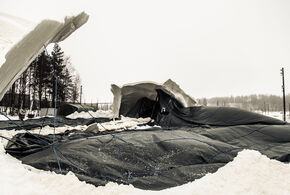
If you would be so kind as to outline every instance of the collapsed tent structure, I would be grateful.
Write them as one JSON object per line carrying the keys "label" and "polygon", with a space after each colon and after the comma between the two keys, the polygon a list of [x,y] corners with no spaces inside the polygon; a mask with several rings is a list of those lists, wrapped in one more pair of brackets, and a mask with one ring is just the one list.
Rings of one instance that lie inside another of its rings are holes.
{"label": "collapsed tent structure", "polygon": [[[40,169],[53,171],[64,174],[71,171],[81,180],[96,185],[103,185],[111,181],[124,184],[131,184],[138,188],[158,190],[183,184],[201,177],[216,170],[232,160],[242,149],[250,149],[257,150],[271,158],[284,162],[290,162],[290,125],[282,121],[254,113],[234,108],[195,106],[196,102],[188,95],[173,81],[169,80],[163,84],[158,84],[150,82],[145,82],[125,85],[121,87],[112,84],[112,91],[114,95],[113,111],[115,119],[122,115],[136,118],[143,117],[149,117],[153,119],[151,128],[133,129],[129,131],[109,131],[97,132],[90,128],[85,131],[74,130],[54,135],[42,135],[29,133],[30,129],[43,126],[42,121],[54,126],[68,124],[73,126],[81,123],[85,124],[107,121],[107,119],[96,119],[92,121],[55,118],[51,119],[34,119],[18,123],[11,121],[3,123],[1,127],[8,129],[24,128],[28,133],[20,133],[11,138],[5,148],[8,153],[19,159],[24,163]],[[39,24],[16,45],[10,51],[6,56],[6,61],[0,69],[0,99],[12,84],[28,65],[40,52],[45,44],[62,40],[87,21],[88,17],[84,12],[79,15],[66,19],[63,23],[59,22],[46,20]],[[10,123],[17,123],[13,127]]]}
{"label": "collapsed tent structure", "polygon": [[[173,81],[170,79],[162,84],[151,82],[141,82],[137,83],[127,84],[121,87],[113,84],[111,87],[111,90],[114,96],[113,105],[113,113],[115,118],[119,117],[119,115],[137,117],[151,117],[150,112],[155,109],[154,106],[156,101],[158,101],[158,95],[157,90],[161,90],[168,94],[174,98],[179,101],[182,106],[187,107],[193,106],[197,103],[188,95]],[[135,104],[138,104],[139,113],[135,113],[138,112]]]}
{"label": "collapsed tent structure", "polygon": [[194,106],[196,102],[179,87],[176,83],[169,79],[163,85],[154,83],[144,82],[129,84],[119,87],[115,85],[112,85],[112,91],[114,95],[113,110],[115,117],[119,117],[121,115],[135,118],[144,117],[150,117],[155,120],[155,123],[163,127],[178,127],[183,126],[190,127],[194,127],[202,125],[219,126],[245,125],[254,124],[285,124],[282,121],[259,114],[235,108],[225,107]]}
{"label": "collapsed tent structure", "polygon": [[[142,189],[159,190],[183,184],[201,177],[208,173],[212,173],[232,160],[242,149],[250,149],[257,150],[271,158],[284,162],[290,162],[290,125],[282,121],[254,113],[234,108],[194,106],[186,107],[184,101],[177,94],[173,95],[167,89],[151,83],[147,84],[138,83],[136,88],[134,84],[118,89],[117,106],[116,113],[131,117],[150,116],[155,121],[150,125],[160,125],[145,129],[138,129],[127,131],[110,131],[100,132],[91,130],[87,131],[72,131],[56,135],[56,145],[63,174],[72,171],[81,180],[99,186],[111,181],[124,184],[130,184]],[[48,143],[42,142],[37,138],[27,133],[25,134],[18,134],[7,144],[6,151],[19,159],[24,163],[40,169],[59,172],[58,164],[48,142],[52,143],[53,135],[40,136],[38,137]],[[152,92],[144,93],[145,88]],[[149,95],[154,92],[154,97]],[[188,99],[193,104],[194,100]]]}

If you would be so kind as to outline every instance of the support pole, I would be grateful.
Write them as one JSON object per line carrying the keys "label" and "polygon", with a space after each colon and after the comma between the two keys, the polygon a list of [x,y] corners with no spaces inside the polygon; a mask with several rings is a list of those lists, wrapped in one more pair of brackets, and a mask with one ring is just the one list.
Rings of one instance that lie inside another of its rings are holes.
{"label": "support pole", "polygon": [[82,86],[81,84],[80,93],[80,104],[82,104]]}
{"label": "support pole", "polygon": [[282,87],[283,97],[283,120],[286,121],[286,106],[285,93],[285,89],[284,74],[284,68],[281,68],[282,83]]}

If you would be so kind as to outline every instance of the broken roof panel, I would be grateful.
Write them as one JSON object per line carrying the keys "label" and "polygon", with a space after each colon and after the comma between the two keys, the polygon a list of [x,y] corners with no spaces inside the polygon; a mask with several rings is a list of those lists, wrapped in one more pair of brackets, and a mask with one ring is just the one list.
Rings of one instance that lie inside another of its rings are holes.
{"label": "broken roof panel", "polygon": [[157,96],[157,89],[160,89],[177,100],[182,106],[186,107],[190,107],[196,104],[195,100],[183,91],[175,82],[170,79],[168,79],[165,83],[161,84],[153,82],[139,82],[128,84],[126,84],[121,87],[113,84],[111,87],[111,90],[114,96],[113,105],[113,114],[116,119],[120,115],[126,115],[129,111],[136,103],[136,102],[142,98],[147,98],[151,100],[155,101]]}
{"label": "broken roof panel", "polygon": [[[56,43],[64,40],[77,29],[81,26],[86,23],[89,17],[86,13],[83,12],[75,16],[67,17],[62,22],[53,20],[44,20],[37,25],[31,31],[27,33],[27,28],[22,29],[18,27],[16,28],[15,25],[20,22],[13,23],[14,27],[10,29],[17,29],[19,33],[18,33],[16,37],[22,36],[23,38],[11,47],[11,46],[11,41],[9,45],[9,40],[5,40],[5,36],[9,36],[9,33],[5,33],[8,27],[7,22],[6,23],[0,20],[0,24],[6,26],[7,28],[1,28],[0,32],[1,38],[0,45],[2,42],[1,49],[4,53],[1,53],[1,57],[5,54],[5,62],[0,64],[0,101],[6,92],[19,77],[27,68],[32,61],[43,51],[43,47],[51,43]],[[12,48],[7,52],[6,47],[10,47]],[[9,18],[9,22],[13,21],[13,18]]]}

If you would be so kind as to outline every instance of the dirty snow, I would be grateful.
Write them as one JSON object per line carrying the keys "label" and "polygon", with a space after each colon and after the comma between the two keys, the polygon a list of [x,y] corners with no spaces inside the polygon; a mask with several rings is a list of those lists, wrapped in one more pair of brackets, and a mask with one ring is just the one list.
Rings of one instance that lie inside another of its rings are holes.
{"label": "dirty snow", "polygon": [[[192,194],[202,195],[221,194],[290,194],[290,164],[286,164],[275,160],[271,160],[257,151],[249,150],[244,150],[238,153],[238,155],[234,160],[218,170],[216,173],[208,174],[202,178],[186,184],[176,187],[160,191],[146,191],[135,188],[131,185],[119,185],[115,183],[109,183],[105,186],[96,187],[92,185],[79,181],[77,177],[71,172],[66,175],[60,175],[47,171],[38,170],[27,165],[23,165],[20,161],[5,153],[4,147],[7,143],[6,139],[0,138],[0,184],[1,182],[0,194],[88,194],[86,195],[95,194],[159,194],[175,194],[182,193],[183,195]],[[112,121],[104,123],[99,127],[101,130],[103,125],[107,130],[117,129],[143,129],[138,124],[147,122],[149,118],[141,119],[131,119],[123,116],[120,121]],[[74,127],[67,126],[56,128],[56,133],[58,133],[73,129],[83,130],[88,129],[86,125]],[[23,131],[9,131],[1,130],[0,135],[10,138],[14,135]],[[54,128],[46,126],[42,129],[41,134],[48,134],[53,133]],[[34,129],[31,133],[39,133],[39,129]]]}
{"label": "dirty snow", "polygon": [[[120,120],[113,120],[108,122],[100,123],[93,123],[92,125],[96,125],[99,131],[114,130],[118,131],[127,130],[133,130],[138,129],[142,130],[152,128],[152,126],[145,125],[143,125],[147,123],[152,119],[148,118],[137,118],[139,119],[134,118],[124,117],[122,116]],[[31,130],[29,130],[30,133],[37,134],[46,135],[56,133],[62,133],[69,130],[78,130],[82,131],[87,130],[87,128],[91,126],[91,125],[87,126],[88,125],[80,125],[76,126],[70,126],[56,127],[56,128],[48,126],[44,126],[42,129],[38,128]],[[0,135],[10,138],[14,136],[15,134],[20,133],[24,133],[27,131],[23,130],[11,130],[7,131],[3,130],[0,130]],[[159,126],[154,126],[157,127]]]}
{"label": "dirty snow", "polygon": [[68,118],[72,119],[83,118],[113,118],[113,115],[112,110],[102,111],[104,110],[99,110],[95,112],[94,111],[82,112],[77,112],[77,111],[65,117]]}
{"label": "dirty snow", "polygon": [[109,122],[101,123],[95,123],[89,126],[88,128],[92,127],[93,128],[97,127],[98,131],[115,130],[120,130],[118,131],[125,130],[136,129],[140,129],[151,128],[151,126],[146,126],[141,128],[138,126],[144,125],[152,120],[150,119],[152,118],[137,118],[139,119],[126,117],[121,116],[121,120],[114,120]]}

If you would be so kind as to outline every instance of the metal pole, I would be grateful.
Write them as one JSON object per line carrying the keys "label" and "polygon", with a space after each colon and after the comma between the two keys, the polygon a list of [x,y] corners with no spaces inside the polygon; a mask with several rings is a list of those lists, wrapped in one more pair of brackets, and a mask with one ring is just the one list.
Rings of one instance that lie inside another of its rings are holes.
{"label": "metal pole", "polygon": [[288,115],[290,118],[290,102],[288,105],[289,111],[288,109],[289,113]]}
{"label": "metal pole", "polygon": [[80,92],[80,104],[82,104],[82,87],[81,85]]}
{"label": "metal pole", "polygon": [[283,120],[286,121],[286,106],[285,93],[285,89],[284,74],[284,68],[281,68],[282,81],[282,85],[283,99]]}

